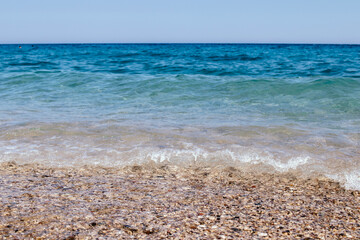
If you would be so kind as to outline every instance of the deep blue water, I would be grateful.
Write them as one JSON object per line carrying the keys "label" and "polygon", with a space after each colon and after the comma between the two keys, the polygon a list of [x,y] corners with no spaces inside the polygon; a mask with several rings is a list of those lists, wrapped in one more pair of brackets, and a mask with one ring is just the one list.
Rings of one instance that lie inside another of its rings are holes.
{"label": "deep blue water", "polygon": [[245,163],[255,166],[262,164],[284,172],[295,169],[325,174],[345,182],[352,188],[360,187],[360,45],[312,45],[188,44],[80,44],[76,45],[21,45],[0,45],[0,149],[2,153],[0,161],[16,160],[26,162],[85,164],[93,163],[108,165],[128,164],[150,160],[176,162],[196,161],[213,162],[220,158],[223,164]]}

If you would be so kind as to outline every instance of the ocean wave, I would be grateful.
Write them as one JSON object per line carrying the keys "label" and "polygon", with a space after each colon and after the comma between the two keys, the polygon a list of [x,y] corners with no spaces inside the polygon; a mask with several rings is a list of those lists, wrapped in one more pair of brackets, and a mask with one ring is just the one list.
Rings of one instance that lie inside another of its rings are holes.
{"label": "ocean wave", "polygon": [[20,49],[14,45],[0,45],[0,161],[39,162],[46,164],[86,164],[111,165],[153,162],[167,162],[171,164],[221,164],[253,169],[285,172],[292,171],[337,176],[350,188],[356,188],[358,176],[352,169],[359,169],[359,157],[360,75],[359,46],[339,45],[325,45],[167,44],[129,44],[72,45],[25,45]]}

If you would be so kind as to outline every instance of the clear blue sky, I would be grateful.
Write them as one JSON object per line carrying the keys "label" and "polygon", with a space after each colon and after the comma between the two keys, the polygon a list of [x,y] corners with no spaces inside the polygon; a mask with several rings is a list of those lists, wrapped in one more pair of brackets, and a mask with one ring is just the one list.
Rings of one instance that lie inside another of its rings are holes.
{"label": "clear blue sky", "polygon": [[0,0],[0,43],[37,43],[120,42],[211,42],[270,43],[278,42],[286,43],[360,43],[360,0]]}

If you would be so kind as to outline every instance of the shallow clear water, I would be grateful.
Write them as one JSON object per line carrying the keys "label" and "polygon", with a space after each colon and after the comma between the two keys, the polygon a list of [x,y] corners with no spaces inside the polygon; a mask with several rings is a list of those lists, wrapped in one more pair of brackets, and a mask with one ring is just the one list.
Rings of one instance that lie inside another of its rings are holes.
{"label": "shallow clear water", "polygon": [[75,165],[92,164],[115,166],[154,161],[180,165],[189,163],[230,165],[261,170],[294,171],[304,174],[324,174],[342,182],[349,188],[360,189],[360,46],[352,45],[206,45],[202,44],[122,45],[23,45],[21,49],[16,45],[0,45],[0,161],[14,160],[23,163],[39,162],[50,165]]}

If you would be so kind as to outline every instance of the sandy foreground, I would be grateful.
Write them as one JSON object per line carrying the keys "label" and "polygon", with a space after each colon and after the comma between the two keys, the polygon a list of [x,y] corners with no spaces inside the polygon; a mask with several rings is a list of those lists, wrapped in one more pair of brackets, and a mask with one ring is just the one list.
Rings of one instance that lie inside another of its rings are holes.
{"label": "sandy foreground", "polygon": [[167,166],[132,166],[121,169],[93,167],[65,168],[50,168],[37,165],[18,165],[14,163],[2,163],[0,167],[0,235],[2,239],[360,239],[360,191],[345,190],[337,183],[325,178],[301,178],[291,174],[246,173],[232,167],[212,169],[203,167],[178,168]]}

